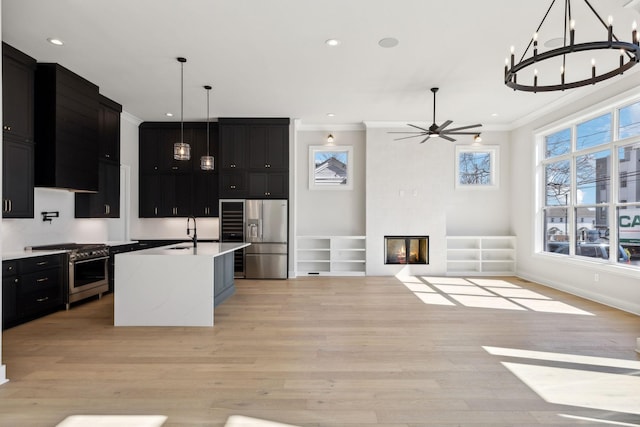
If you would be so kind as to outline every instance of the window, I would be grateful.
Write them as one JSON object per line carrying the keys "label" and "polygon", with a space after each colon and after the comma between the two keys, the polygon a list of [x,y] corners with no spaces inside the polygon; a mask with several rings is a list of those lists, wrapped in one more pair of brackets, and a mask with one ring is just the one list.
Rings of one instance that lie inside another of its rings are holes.
{"label": "window", "polygon": [[309,146],[309,186],[310,190],[353,190],[353,146]]}
{"label": "window", "polygon": [[[541,135],[539,139],[542,158],[539,165],[544,192],[541,202],[543,244],[540,250],[558,256],[577,257],[603,263],[623,264],[640,267],[640,101],[620,108],[612,105],[609,112],[588,119],[565,124],[557,130]],[[614,133],[614,122],[618,127]]]}
{"label": "window", "polygon": [[496,188],[498,185],[498,146],[481,146],[477,147],[469,146],[456,146],[456,163],[455,168],[456,184],[456,188]]}
{"label": "window", "polygon": [[619,111],[619,128],[618,126],[619,139],[622,139],[640,135],[640,102],[637,102],[626,107],[621,108]]}

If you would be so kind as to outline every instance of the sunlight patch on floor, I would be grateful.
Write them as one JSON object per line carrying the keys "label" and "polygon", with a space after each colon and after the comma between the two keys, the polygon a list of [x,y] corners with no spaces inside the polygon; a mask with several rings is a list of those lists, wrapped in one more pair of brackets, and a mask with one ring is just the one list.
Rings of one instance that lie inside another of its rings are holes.
{"label": "sunlight patch on floor", "polygon": [[[636,415],[640,415],[640,365],[639,361],[537,351],[499,347],[483,346],[483,350],[492,355],[520,359],[516,361],[501,361],[502,365],[547,402],[603,411],[602,415],[588,420],[604,424],[630,426],[640,426],[640,425],[627,422],[640,420]],[[583,420],[579,416],[570,414],[557,414],[562,417]],[[603,368],[608,368],[609,372],[603,372]]]}
{"label": "sunlight patch on floor", "polygon": [[571,369],[506,362],[501,363],[547,402],[610,411],[635,414],[640,414],[640,377],[629,375],[595,372],[577,369]]}
{"label": "sunlight patch on floor", "polygon": [[610,420],[600,419],[589,417],[577,416],[566,414],[558,414],[560,417],[570,419],[592,423],[604,424],[609,425],[629,427],[640,427],[640,424],[621,422]]}
{"label": "sunlight patch on floor", "polygon": [[503,279],[446,277],[416,276],[397,275],[396,277],[425,304],[442,305],[462,305],[468,307],[506,310],[525,311],[592,316],[593,314],[562,302],[556,301],[549,297],[522,287]]}
{"label": "sunlight patch on floor", "polygon": [[228,419],[224,427],[297,427],[289,424],[284,424],[276,422],[264,420],[237,415],[231,415]]}
{"label": "sunlight patch on floor", "polygon": [[162,426],[168,417],[161,415],[73,415],[68,417],[57,425],[57,427],[158,427]]}

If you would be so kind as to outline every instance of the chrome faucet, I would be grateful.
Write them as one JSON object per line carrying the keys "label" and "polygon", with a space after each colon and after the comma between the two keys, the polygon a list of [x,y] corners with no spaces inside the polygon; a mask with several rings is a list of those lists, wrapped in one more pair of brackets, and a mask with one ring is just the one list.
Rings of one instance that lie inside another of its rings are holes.
{"label": "chrome faucet", "polygon": [[[187,221],[187,233],[188,237],[190,235],[190,231],[193,230],[193,235],[191,240],[193,241],[193,247],[196,248],[197,246],[197,233],[196,220],[195,216],[191,215],[189,215]],[[193,229],[189,229],[190,221],[192,218],[193,220]]]}

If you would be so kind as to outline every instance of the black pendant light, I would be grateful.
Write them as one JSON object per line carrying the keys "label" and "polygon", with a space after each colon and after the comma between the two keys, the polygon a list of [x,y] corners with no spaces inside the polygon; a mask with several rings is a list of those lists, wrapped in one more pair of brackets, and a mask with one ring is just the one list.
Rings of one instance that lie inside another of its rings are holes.
{"label": "black pendant light", "polygon": [[207,92],[207,152],[206,156],[201,156],[200,165],[202,170],[214,170],[214,157],[210,155],[210,135],[209,116],[210,118],[209,109],[209,101],[210,91],[212,87],[208,85],[203,86]]}
{"label": "black pendant light", "polygon": [[174,143],[174,160],[180,160],[185,161],[190,160],[190,145],[184,142],[183,108],[184,102],[183,90],[184,84],[184,64],[187,60],[182,57],[178,57],[177,60],[181,65],[181,133],[179,142]]}

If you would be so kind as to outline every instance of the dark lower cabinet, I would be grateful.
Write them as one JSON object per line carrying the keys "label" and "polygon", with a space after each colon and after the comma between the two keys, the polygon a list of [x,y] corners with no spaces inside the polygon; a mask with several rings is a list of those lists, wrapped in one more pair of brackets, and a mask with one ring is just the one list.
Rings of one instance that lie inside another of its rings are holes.
{"label": "dark lower cabinet", "polygon": [[214,306],[217,306],[223,302],[235,292],[234,279],[234,254],[233,252],[214,258]]}
{"label": "dark lower cabinet", "polygon": [[[64,294],[67,290],[65,283],[66,274],[63,265],[66,254],[58,254],[7,261],[3,261],[3,328],[7,328],[61,309],[64,305]],[[9,271],[12,267],[15,273]]]}

